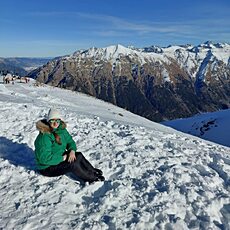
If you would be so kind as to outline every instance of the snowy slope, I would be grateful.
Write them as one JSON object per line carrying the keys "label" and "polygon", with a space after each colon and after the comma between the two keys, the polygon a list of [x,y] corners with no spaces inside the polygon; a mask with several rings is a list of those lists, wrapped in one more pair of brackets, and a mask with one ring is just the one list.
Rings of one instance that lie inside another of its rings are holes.
{"label": "snowy slope", "polygon": [[[130,229],[230,229],[230,199],[229,195],[230,177],[230,149],[174,130],[170,128],[152,122],[109,104],[85,95],[46,86],[34,87],[33,81],[28,84],[0,85],[0,211],[0,229]],[[67,176],[52,178],[43,177],[36,172],[34,165],[33,142],[38,133],[35,127],[35,122],[44,117],[50,106],[57,106],[61,109],[68,124],[68,129],[73,136],[80,151],[97,167],[102,168],[105,174],[106,181],[88,185],[84,187]]]}
{"label": "snowy slope", "polygon": [[227,110],[224,110],[210,113],[206,113],[195,116],[190,118],[173,120],[171,121],[163,122],[161,123],[165,125],[173,128],[177,130],[197,136],[210,141],[230,147],[230,137],[229,133],[230,121],[230,109]]}

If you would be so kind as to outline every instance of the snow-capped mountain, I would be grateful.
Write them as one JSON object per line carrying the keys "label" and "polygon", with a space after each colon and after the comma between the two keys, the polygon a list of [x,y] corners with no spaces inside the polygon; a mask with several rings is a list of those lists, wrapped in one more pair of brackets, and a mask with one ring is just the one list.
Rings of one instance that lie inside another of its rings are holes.
{"label": "snow-capped mountain", "polygon": [[[87,50],[81,50],[77,51],[71,55],[64,58],[69,59],[76,57],[77,60],[80,55],[82,59],[87,58],[94,58],[99,60],[110,61],[115,62],[118,57],[124,56],[128,56],[131,58],[137,57],[139,62],[143,64],[151,59],[154,63],[156,60],[161,62],[166,60],[170,57],[174,59],[178,57],[178,53],[182,53],[189,58],[193,59],[197,64],[208,55],[208,54],[211,49],[212,56],[219,60],[224,62],[225,64],[229,64],[230,50],[230,45],[226,43],[219,43],[215,44],[211,42],[207,42],[196,46],[189,45],[185,46],[184,45],[180,46],[171,46],[163,48],[157,46],[153,46],[144,48],[126,47],[120,44],[116,45],[109,46],[104,48],[96,48],[94,47]],[[185,68],[190,67],[190,71],[194,66],[186,65]],[[184,64],[183,62],[180,64]]]}
{"label": "snow-capped mountain", "polygon": [[[0,219],[0,229],[103,229],[170,229],[174,230],[199,229],[230,229],[230,199],[229,195],[230,177],[230,149],[177,131],[150,121],[113,105],[82,94],[40,84],[34,81],[26,84],[16,82],[6,85],[0,84]],[[106,181],[88,185],[83,187],[68,176],[49,178],[42,176],[35,170],[34,159],[34,140],[38,133],[35,127],[35,123],[46,115],[50,107],[57,107],[62,111],[67,127],[77,144],[78,150],[83,152],[93,165],[102,169],[106,177]]]}
{"label": "snow-capped mountain", "polygon": [[208,42],[197,46],[186,45],[184,46],[171,46],[164,48],[154,46],[141,49],[119,45],[102,48],[91,48],[87,50],[79,50],[71,55],[50,61],[44,66],[31,73],[30,76],[41,82],[60,87],[82,92],[96,97],[112,103],[154,121],[159,121],[191,116],[198,113],[203,112],[214,111],[225,108],[229,108],[230,82],[230,44],[215,44]]}

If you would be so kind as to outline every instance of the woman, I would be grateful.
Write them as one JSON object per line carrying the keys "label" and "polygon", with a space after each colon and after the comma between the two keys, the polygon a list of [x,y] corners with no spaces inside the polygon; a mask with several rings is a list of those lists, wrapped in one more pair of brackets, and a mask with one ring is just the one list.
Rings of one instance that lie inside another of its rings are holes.
{"label": "woman", "polygon": [[35,149],[36,161],[39,171],[42,175],[51,177],[58,176],[71,172],[81,179],[86,182],[103,181],[105,180],[100,169],[94,168],[85,158],[81,152],[76,152],[77,148],[75,143],[71,136],[68,132],[66,128],[66,123],[62,119],[58,110],[50,109],[48,114],[48,118],[37,122],[36,126],[39,131],[39,135],[37,137],[35,141]]}

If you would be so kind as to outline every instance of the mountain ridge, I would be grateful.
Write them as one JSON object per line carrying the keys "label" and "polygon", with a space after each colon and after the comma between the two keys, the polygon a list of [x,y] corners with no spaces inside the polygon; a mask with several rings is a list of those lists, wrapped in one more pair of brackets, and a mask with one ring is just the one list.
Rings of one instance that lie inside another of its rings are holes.
{"label": "mountain ridge", "polygon": [[79,50],[69,55],[52,60],[42,67],[31,72],[30,76],[41,82],[60,87],[70,89],[88,94],[112,103],[154,121],[159,121],[191,116],[201,112],[209,112],[228,107],[230,106],[228,95],[230,95],[230,45],[226,43],[222,44],[218,43],[214,44],[210,42],[205,43],[197,46],[170,46],[166,48],[162,48],[162,52],[150,52],[146,49],[128,48],[119,44],[102,48],[97,48],[93,47],[86,50]]}
{"label": "mountain ridge", "polygon": [[10,73],[22,76],[25,76],[26,74],[42,65],[47,63],[51,58],[39,58],[21,57],[10,57],[6,58],[0,57],[0,72],[7,73],[5,72],[10,72]]}

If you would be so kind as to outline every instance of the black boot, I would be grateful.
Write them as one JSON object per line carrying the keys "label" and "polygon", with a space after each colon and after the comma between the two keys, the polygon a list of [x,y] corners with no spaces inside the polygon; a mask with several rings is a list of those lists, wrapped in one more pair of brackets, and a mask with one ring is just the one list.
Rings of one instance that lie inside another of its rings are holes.
{"label": "black boot", "polygon": [[101,175],[98,175],[95,181],[104,181],[105,179],[105,177]]}
{"label": "black boot", "polygon": [[97,175],[103,175],[103,174],[102,170],[95,168],[94,169]]}

